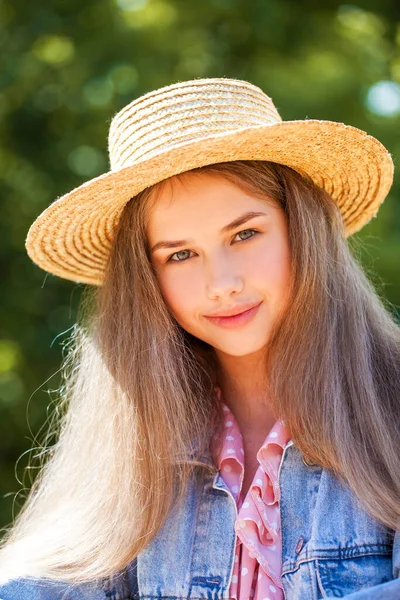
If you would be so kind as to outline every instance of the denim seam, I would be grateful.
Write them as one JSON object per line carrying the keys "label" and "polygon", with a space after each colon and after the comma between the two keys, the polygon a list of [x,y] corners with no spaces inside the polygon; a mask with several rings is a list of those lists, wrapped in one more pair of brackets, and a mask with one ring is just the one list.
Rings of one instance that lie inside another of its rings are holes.
{"label": "denim seam", "polygon": [[317,583],[319,587],[319,591],[322,595],[322,598],[326,598],[327,596],[322,583],[320,573],[318,566],[318,559],[316,559],[316,568],[315,570]]}

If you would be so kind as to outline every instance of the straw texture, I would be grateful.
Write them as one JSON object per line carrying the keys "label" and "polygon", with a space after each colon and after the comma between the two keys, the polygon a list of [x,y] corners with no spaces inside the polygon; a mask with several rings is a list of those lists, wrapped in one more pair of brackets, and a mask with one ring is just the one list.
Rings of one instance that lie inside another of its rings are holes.
{"label": "straw texture", "polygon": [[362,130],[341,123],[311,119],[290,121],[283,121],[270,98],[259,88],[245,81],[221,78],[195,80],[175,84],[147,94],[129,104],[113,117],[110,127],[108,144],[111,170],[87,182],[53,202],[33,223],[27,235],[26,246],[29,257],[46,271],[72,281],[101,285],[104,270],[113,240],[114,231],[125,204],[142,190],[168,177],[204,165],[235,160],[267,160],[287,165],[300,172],[309,174],[314,182],[329,193],[340,208],[348,236],[357,231],[374,216],[387,195],[393,180],[393,163],[390,155],[379,141]]}

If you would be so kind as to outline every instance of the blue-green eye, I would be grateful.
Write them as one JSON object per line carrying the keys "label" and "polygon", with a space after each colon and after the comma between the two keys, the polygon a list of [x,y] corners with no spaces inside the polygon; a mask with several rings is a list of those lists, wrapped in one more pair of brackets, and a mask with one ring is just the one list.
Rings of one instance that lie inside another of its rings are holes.
{"label": "blue-green eye", "polygon": [[[167,262],[182,262],[188,259],[189,257],[187,256],[182,258],[182,256],[179,258],[179,255],[186,254],[184,253],[189,253],[190,255],[190,250],[182,250],[173,254],[168,258]],[[177,259],[172,258],[175,256],[178,257]]]}
{"label": "blue-green eye", "polygon": [[247,239],[250,239],[251,236],[252,238],[254,234],[257,233],[254,229],[249,229],[245,230],[239,231],[237,235],[245,234],[250,232],[253,234],[249,236],[248,236],[243,239],[242,237],[241,240],[244,241]]}

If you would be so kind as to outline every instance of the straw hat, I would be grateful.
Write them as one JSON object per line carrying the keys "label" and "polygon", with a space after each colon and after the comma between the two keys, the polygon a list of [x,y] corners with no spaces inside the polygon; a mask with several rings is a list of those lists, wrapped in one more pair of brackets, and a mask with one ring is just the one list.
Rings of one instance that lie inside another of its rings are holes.
{"label": "straw hat", "polygon": [[374,216],[390,189],[393,178],[393,163],[390,155],[380,142],[363,131],[342,123],[310,119],[283,121],[272,101],[261,89],[245,81],[223,78],[188,81],[165,87],[145,95],[127,105],[114,116],[110,125],[109,138],[110,171],[94,178],[56,200],[35,220],[28,232],[26,246],[29,257],[46,271],[72,281],[100,285],[118,221],[125,204],[140,191],[173,175],[204,165],[237,160],[262,160],[280,163],[311,176],[314,182],[330,194],[341,210],[347,235],[356,232]]}

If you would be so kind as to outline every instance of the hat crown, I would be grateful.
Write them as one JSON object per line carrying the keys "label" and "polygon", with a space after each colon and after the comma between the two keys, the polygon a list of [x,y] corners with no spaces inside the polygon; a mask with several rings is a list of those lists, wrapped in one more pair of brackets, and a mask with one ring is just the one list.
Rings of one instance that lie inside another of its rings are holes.
{"label": "hat crown", "polygon": [[211,136],[228,134],[239,130],[275,124],[282,120],[271,99],[260,88],[245,81],[223,78],[199,79],[171,85],[149,93],[130,103],[114,116],[110,126],[108,142],[111,171],[116,171],[161,153],[169,148],[197,139],[203,139]]}

